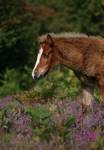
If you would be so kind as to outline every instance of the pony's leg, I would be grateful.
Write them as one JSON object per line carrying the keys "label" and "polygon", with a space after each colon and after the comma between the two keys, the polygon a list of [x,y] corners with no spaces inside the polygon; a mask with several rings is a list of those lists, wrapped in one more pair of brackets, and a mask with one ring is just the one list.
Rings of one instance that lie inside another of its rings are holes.
{"label": "pony's leg", "polygon": [[93,95],[92,97],[94,90],[94,78],[90,78],[85,75],[84,75],[79,72],[75,72],[75,74],[81,82],[82,88],[82,96],[83,94],[82,103],[82,109],[83,113],[87,111],[89,107],[91,107],[92,102],[93,98]]}
{"label": "pony's leg", "polygon": [[83,95],[82,102],[82,109],[83,113],[87,112],[88,109],[91,108],[92,104],[93,97],[92,92],[93,94],[93,89],[91,87],[85,86],[84,86],[82,91]]}

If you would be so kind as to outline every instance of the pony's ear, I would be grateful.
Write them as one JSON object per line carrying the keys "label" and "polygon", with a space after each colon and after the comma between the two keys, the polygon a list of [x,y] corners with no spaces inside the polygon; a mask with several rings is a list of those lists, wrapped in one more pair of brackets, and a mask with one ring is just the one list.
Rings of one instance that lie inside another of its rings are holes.
{"label": "pony's ear", "polygon": [[52,38],[51,35],[48,34],[47,37],[47,41],[52,47],[53,43],[54,43]]}

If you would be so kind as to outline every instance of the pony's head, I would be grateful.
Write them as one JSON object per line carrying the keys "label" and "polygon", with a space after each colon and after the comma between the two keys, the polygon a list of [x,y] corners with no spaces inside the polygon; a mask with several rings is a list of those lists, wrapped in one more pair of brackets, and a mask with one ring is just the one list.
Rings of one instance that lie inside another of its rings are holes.
{"label": "pony's head", "polygon": [[50,69],[51,67],[52,59],[54,51],[54,43],[52,37],[48,34],[44,39],[42,42],[40,42],[38,53],[36,62],[32,72],[32,76],[34,80],[35,77],[38,78],[43,75],[47,73]]}

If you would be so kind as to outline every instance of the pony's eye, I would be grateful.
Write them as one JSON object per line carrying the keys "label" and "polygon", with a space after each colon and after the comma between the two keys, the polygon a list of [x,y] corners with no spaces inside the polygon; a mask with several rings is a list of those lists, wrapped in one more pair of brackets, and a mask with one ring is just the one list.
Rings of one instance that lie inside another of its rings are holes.
{"label": "pony's eye", "polygon": [[48,58],[48,55],[44,53],[43,54],[44,58]]}
{"label": "pony's eye", "polygon": [[53,51],[49,51],[47,54],[43,53],[44,58],[47,58],[48,60],[48,58],[52,52]]}

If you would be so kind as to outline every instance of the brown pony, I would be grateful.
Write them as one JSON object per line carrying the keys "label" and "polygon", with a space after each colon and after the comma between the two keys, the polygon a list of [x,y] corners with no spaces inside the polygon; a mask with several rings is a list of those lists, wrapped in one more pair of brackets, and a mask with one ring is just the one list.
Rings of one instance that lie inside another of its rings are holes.
{"label": "brown pony", "polygon": [[32,72],[32,76],[33,78],[37,77],[38,78],[42,75],[46,74],[49,71],[57,64],[62,64],[69,68],[73,70],[75,74],[81,82],[83,90],[83,98],[82,102],[84,112],[86,109],[88,105],[89,107],[93,98],[92,94],[94,89],[95,85],[97,85],[100,91],[102,102],[104,102],[104,39],[100,37],[86,36],[88,35],[81,34],[77,34],[73,33],[73,34],[68,33],[62,34],[55,34],[51,33],[51,34],[41,36],[39,39],[40,43],[39,48],[39,50],[36,63],[34,68]]}

